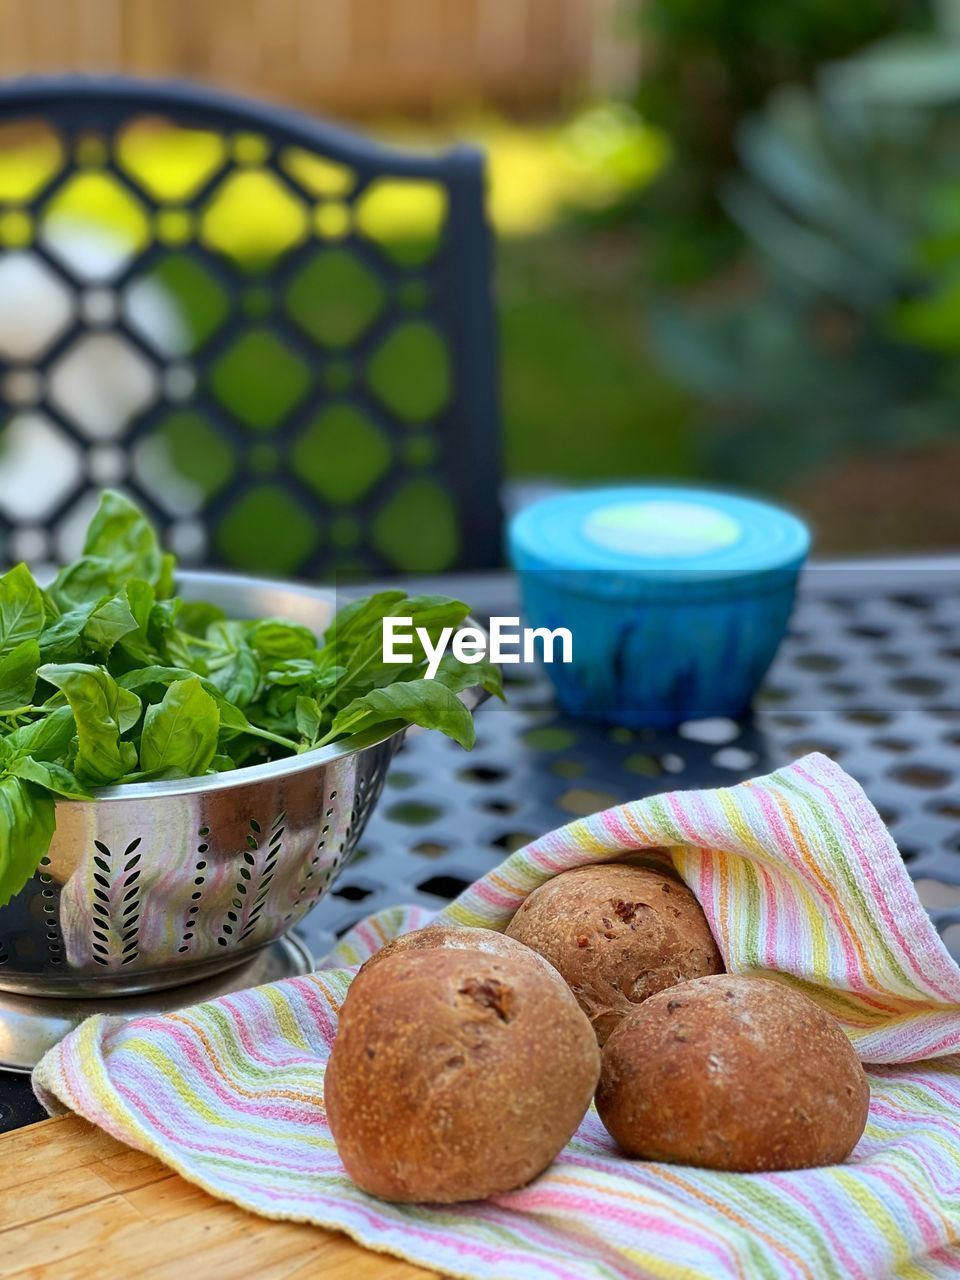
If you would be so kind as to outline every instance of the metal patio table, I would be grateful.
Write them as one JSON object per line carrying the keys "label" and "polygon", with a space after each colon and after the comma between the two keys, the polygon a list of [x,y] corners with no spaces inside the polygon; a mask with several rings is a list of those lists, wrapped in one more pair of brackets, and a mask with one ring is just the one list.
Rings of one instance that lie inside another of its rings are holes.
{"label": "metal patio table", "polygon": [[[671,732],[610,728],[574,722],[559,713],[542,669],[505,666],[508,703],[489,702],[478,714],[478,743],[471,754],[437,734],[414,734],[393,764],[384,795],[368,826],[360,848],[329,894],[305,920],[300,935],[316,957],[367,913],[402,902],[437,909],[531,838],[577,817],[663,790],[722,786],[775,769],[812,750],[824,751],[860,781],[890,827],[924,904],[952,953],[960,959],[960,556],[837,562],[812,566],[805,572],[791,629],[748,721],[711,720],[688,723]],[[479,618],[518,613],[517,584],[511,574],[499,573],[432,579],[428,587],[469,600]],[[10,1130],[44,1117],[25,1077],[2,1073],[0,1077],[0,1130]]]}

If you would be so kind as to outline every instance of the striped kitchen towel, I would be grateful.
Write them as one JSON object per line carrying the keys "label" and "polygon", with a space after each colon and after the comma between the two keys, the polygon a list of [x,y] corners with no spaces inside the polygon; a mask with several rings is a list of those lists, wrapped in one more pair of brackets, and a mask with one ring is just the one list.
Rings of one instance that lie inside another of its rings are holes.
{"label": "striped kitchen towel", "polygon": [[814,754],[772,775],[725,790],[671,793],[615,808],[552,832],[507,859],[439,914],[446,923],[503,928],[526,894],[560,870],[661,847],[702,903],[731,972],[755,974],[775,971],[839,1018],[869,1069],[872,1099],[866,1135],[845,1165],[791,1173],[737,1176],[621,1157],[591,1108],[574,1139],[546,1172],[524,1189],[482,1202],[442,1207],[389,1205],[365,1195],[345,1176],[324,1118],[322,1073],[355,965],[396,933],[425,923],[425,912],[397,909],[376,915],[347,935],[326,969],[312,975],[226,997],[179,1013],[127,1022],[94,1016],[45,1057],[34,1075],[38,1093],[49,1106],[68,1106],[133,1146],[151,1153],[209,1192],[268,1217],[298,1219],[342,1230],[363,1244],[451,1275],[509,1280],[612,1280],[625,1277],[906,1278],[960,1275],[960,973],[928,921],[885,826],[857,784],[830,760]]}

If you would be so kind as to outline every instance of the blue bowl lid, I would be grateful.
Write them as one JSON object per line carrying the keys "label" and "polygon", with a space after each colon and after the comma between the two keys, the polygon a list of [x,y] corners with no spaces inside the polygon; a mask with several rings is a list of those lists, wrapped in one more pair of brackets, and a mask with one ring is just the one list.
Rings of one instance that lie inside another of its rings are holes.
{"label": "blue bowl lid", "polygon": [[513,517],[508,535],[515,568],[602,572],[666,582],[706,581],[800,567],[809,551],[810,537],[807,527],[793,515],[769,503],[719,492],[668,486],[633,486],[563,493],[536,502]]}

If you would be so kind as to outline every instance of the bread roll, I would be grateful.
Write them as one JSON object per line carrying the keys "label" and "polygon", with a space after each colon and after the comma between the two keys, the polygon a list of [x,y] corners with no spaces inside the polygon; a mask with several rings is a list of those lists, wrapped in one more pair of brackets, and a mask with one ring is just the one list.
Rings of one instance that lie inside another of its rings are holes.
{"label": "bread roll", "polygon": [[559,874],[530,894],[507,927],[506,934],[536,950],[561,973],[590,1019],[601,1047],[620,1020],[649,996],[686,979],[723,972],[723,962],[700,905],[689,889],[675,875],[622,863],[602,863],[578,868]]}
{"label": "bread roll", "polygon": [[446,947],[408,947],[382,959],[354,981],[342,1008],[338,1033],[326,1071],[325,1102],[329,1123],[345,1168],[358,1185],[372,1194],[390,1201],[440,1203],[483,1198],[525,1185],[548,1165],[574,1133],[589,1105],[599,1074],[599,1054],[591,1028],[569,990],[523,949],[508,955]]}
{"label": "bread roll", "polygon": [[399,953],[438,949],[470,950],[501,956],[519,955],[541,966],[544,972],[555,981],[563,982],[557,971],[536,952],[522,943],[497,931],[483,928],[432,925],[401,935],[389,942],[364,963],[360,971],[364,975],[391,956]]}
{"label": "bread roll", "polygon": [[759,1172],[796,1169],[838,1163],[848,1156],[864,1131],[870,1092],[861,1064],[838,1022],[806,996],[776,980],[732,976],[712,976],[690,981],[651,997],[617,1028],[605,1045],[596,1107],[604,1126],[626,1152],[635,1156],[728,1171]]}

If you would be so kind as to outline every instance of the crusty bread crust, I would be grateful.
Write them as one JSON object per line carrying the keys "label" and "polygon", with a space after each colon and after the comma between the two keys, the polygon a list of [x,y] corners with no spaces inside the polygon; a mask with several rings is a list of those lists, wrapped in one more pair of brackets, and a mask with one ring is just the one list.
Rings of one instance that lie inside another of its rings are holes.
{"label": "crusty bread crust", "polygon": [[837,1021],[801,992],[771,979],[723,975],[693,980],[651,997],[617,1028],[605,1045],[596,1106],[604,1126],[627,1153],[638,1157],[730,1171],[751,1172],[798,1169],[843,1162],[863,1133],[869,1104],[869,1086],[855,1051]]}
{"label": "crusty bread crust", "polygon": [[599,1052],[589,1024],[568,989],[521,949],[505,955],[435,946],[419,950],[409,945],[380,960],[353,983],[341,1011],[338,1033],[325,1075],[325,1104],[331,1129],[346,1170],[361,1188],[388,1201],[441,1203],[483,1198],[525,1185],[550,1163],[576,1130],[592,1098],[599,1074]]}
{"label": "crusty bread crust", "polygon": [[581,867],[559,874],[531,893],[514,916],[505,933],[542,954],[566,980],[592,1024],[601,1047],[623,1017],[653,994],[687,979],[723,972],[723,961],[697,898],[677,877],[661,871],[622,863],[604,863]]}
{"label": "crusty bread crust", "polygon": [[441,925],[430,925],[423,928],[403,934],[389,942],[364,963],[358,976],[367,974],[392,955],[403,952],[430,950],[438,948],[474,951],[500,956],[520,955],[537,963],[552,980],[563,982],[556,969],[534,951],[522,943],[495,930],[471,927],[456,927]]}

